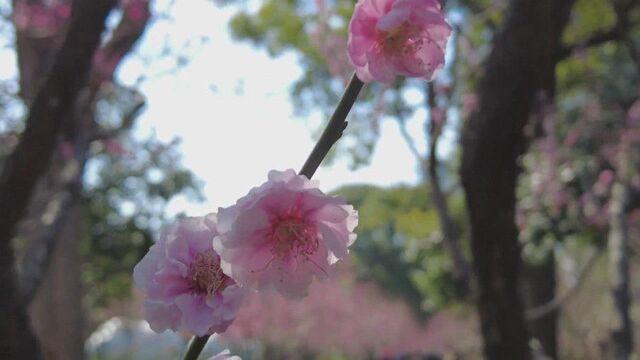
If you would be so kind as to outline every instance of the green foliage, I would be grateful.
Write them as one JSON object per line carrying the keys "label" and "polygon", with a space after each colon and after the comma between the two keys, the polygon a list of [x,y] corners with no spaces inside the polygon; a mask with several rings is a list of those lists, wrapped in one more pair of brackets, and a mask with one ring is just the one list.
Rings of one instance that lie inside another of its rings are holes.
{"label": "green foliage", "polygon": [[85,194],[85,202],[88,209],[89,226],[83,246],[83,254],[86,260],[84,266],[83,277],[87,286],[87,300],[90,306],[97,307],[106,306],[110,300],[126,297],[130,294],[133,267],[144,255],[157,237],[161,226],[168,221],[164,211],[167,202],[176,194],[184,194],[200,200],[199,185],[191,172],[182,168],[176,142],[166,145],[152,138],[141,142],[129,141],[126,146],[128,154],[109,154],[98,143],[95,150],[99,152],[92,159],[90,171],[95,172],[95,178],[87,188]]}
{"label": "green foliage", "polygon": [[179,194],[198,200],[202,198],[198,182],[190,171],[181,165],[178,140],[166,144],[152,137],[140,140],[129,132],[115,130],[129,127],[137,115],[136,109],[144,102],[141,94],[134,89],[113,85],[101,93],[95,108],[96,121],[104,131],[116,131],[120,135],[93,142],[84,180],[83,206],[86,210],[86,218],[78,220],[86,222],[82,246],[84,262],[82,275],[87,289],[87,303],[92,308],[106,306],[111,300],[124,298],[130,295],[133,267],[144,255],[157,237],[162,224],[168,222],[165,212],[166,204],[175,196]]}
{"label": "green foliage", "polygon": [[571,20],[563,35],[563,42],[570,44],[578,43],[585,40],[595,33],[599,32],[603,32],[611,28],[615,25],[616,17],[611,1],[603,0],[579,0],[574,4]]}
{"label": "green foliage", "polygon": [[[375,281],[388,292],[404,299],[421,316],[437,308],[447,305],[456,298],[452,283],[452,264],[448,253],[442,243],[437,215],[430,205],[429,194],[425,187],[396,187],[387,189],[363,185],[341,187],[336,192],[353,204],[359,211],[358,239],[354,245],[352,253],[357,272],[361,278]],[[455,213],[461,224],[463,213]],[[453,205],[454,210],[460,208]]]}

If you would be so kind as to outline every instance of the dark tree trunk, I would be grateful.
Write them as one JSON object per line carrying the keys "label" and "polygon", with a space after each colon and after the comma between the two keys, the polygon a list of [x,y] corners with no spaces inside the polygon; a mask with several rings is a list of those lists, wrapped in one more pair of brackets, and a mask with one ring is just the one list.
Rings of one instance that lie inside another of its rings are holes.
{"label": "dark tree trunk", "polygon": [[82,310],[82,290],[80,245],[84,212],[80,204],[76,203],[71,208],[65,219],[64,224],[55,248],[52,254],[49,269],[43,281],[31,306],[31,316],[34,330],[40,342],[44,360],[84,360],[84,314]]}
{"label": "dark tree trunk", "polygon": [[614,305],[614,316],[615,324],[611,334],[613,359],[618,360],[628,360],[633,349],[633,329],[629,311],[631,302],[630,289],[630,279],[629,258],[630,248],[627,217],[628,202],[630,192],[627,185],[619,182],[613,185],[611,204],[609,243],[609,248],[611,267],[612,294]]}
{"label": "dark tree trunk", "polygon": [[[525,301],[526,307],[530,309],[545,305],[553,301],[556,296],[556,266],[555,259],[552,252],[550,252],[541,263],[531,264],[525,264],[523,269],[524,291]],[[537,341],[539,345],[539,349],[548,357],[554,359],[558,359],[557,348],[557,334],[558,314],[558,310],[552,310],[538,318],[529,320],[529,328],[531,333],[531,337]]]}
{"label": "dark tree trunk", "polygon": [[16,148],[6,162],[0,176],[0,287],[4,292],[0,299],[0,358],[28,360],[40,358],[37,344],[28,325],[25,306],[21,301],[17,289],[12,242],[18,224],[31,198],[37,182],[47,170],[64,119],[69,116],[79,92],[85,84],[95,50],[99,44],[106,17],[115,4],[116,0],[82,1],[78,0],[73,2],[72,17],[65,39],[56,55],[49,73],[31,104],[26,122],[26,127]]}
{"label": "dark tree trunk", "polygon": [[485,72],[479,84],[479,107],[470,118],[463,137],[463,155],[461,171],[471,226],[471,247],[475,272],[478,284],[477,302],[486,359],[523,360],[530,359],[529,338],[519,286],[521,265],[518,231],[515,223],[516,183],[521,170],[517,160],[527,146],[523,130],[534,108],[534,103],[541,90],[553,88],[555,65],[560,48],[561,34],[568,20],[573,0],[511,0],[504,22],[494,39],[493,47],[485,66]]}

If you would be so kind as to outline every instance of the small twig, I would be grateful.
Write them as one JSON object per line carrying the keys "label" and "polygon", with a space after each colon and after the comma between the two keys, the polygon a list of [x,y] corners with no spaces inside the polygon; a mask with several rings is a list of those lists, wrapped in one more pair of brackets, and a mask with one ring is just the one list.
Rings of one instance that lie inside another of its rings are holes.
{"label": "small twig", "polygon": [[581,42],[563,47],[559,52],[558,57],[560,61],[568,57],[574,52],[579,49],[594,47],[605,43],[611,41],[622,40],[622,35],[619,26],[615,26],[615,27],[607,31],[601,32],[595,34],[589,38]]}
{"label": "small twig", "polygon": [[[341,137],[343,132],[347,125],[346,118],[364,84],[354,73],[351,78],[344,93],[323,133],[300,171],[300,174],[305,176],[310,179],[337,140]],[[188,351],[185,355],[184,360],[196,360],[208,340],[209,335],[201,337],[193,337],[189,345]]]}
{"label": "small twig", "polygon": [[526,318],[529,320],[537,320],[557,310],[565,304],[573,297],[584,283],[602,253],[600,250],[593,253],[582,269],[574,285],[561,295],[544,304],[528,310],[526,312]]}
{"label": "small twig", "polygon": [[402,137],[406,143],[410,151],[413,155],[418,163],[423,166],[425,159],[418,149],[413,138],[410,135],[406,126],[406,120],[398,116],[396,119],[399,127],[400,133]]}
{"label": "small twig", "polygon": [[335,111],[320,138],[299,173],[310,179],[313,175],[335,142],[341,137],[343,132],[347,125],[346,118],[351,108],[355,102],[364,84],[354,73],[351,78],[343,95]]}
{"label": "small twig", "polygon": [[92,136],[92,140],[104,140],[114,138],[126,131],[130,130],[133,125],[135,121],[146,104],[147,103],[143,100],[138,103],[128,112],[123,116],[121,123],[117,128],[105,130],[96,130]]}
{"label": "small twig", "polygon": [[189,344],[188,349],[183,359],[186,360],[197,360],[201,352],[205,346],[210,336],[209,334],[204,336],[197,336],[193,337]]}

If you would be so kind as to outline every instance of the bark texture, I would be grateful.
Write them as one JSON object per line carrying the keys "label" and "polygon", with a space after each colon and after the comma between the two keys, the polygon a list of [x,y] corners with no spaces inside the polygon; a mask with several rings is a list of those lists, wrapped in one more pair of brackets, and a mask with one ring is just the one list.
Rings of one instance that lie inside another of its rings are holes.
{"label": "bark texture", "polygon": [[516,183],[521,170],[518,164],[518,158],[526,148],[526,140],[523,131],[541,90],[553,88],[555,67],[562,32],[568,20],[573,0],[511,0],[505,20],[493,41],[493,47],[485,65],[485,72],[478,85],[479,107],[471,116],[465,130],[463,140],[463,155],[461,171],[471,226],[471,244],[473,263],[478,285],[477,303],[486,359],[530,359],[529,334],[524,316],[519,284],[521,273],[521,256],[518,241],[518,230],[515,223]]}

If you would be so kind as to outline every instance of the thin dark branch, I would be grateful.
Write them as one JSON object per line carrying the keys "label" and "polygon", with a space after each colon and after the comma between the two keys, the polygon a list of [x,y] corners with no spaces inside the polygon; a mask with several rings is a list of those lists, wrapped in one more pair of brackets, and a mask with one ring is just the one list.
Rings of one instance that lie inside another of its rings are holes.
{"label": "thin dark branch", "polygon": [[629,31],[630,25],[629,20],[629,16],[634,6],[637,6],[637,2],[631,1],[624,2],[622,1],[614,1],[613,5],[616,16],[616,22],[612,28],[608,30],[596,33],[589,38],[579,43],[566,46],[560,49],[558,56],[558,60],[563,60],[577,50],[598,46],[611,41],[625,41],[630,53],[631,58],[636,64],[640,64],[640,54],[629,36]]}
{"label": "thin dark branch", "polygon": [[537,320],[545,316],[554,312],[569,302],[573,296],[577,294],[580,287],[584,284],[603,252],[599,250],[591,255],[580,272],[575,283],[561,295],[544,304],[526,311],[526,318],[529,320]]}
{"label": "thin dark branch", "polygon": [[144,100],[142,100],[134,105],[132,109],[128,113],[123,116],[121,123],[117,128],[105,130],[96,130],[92,137],[92,140],[104,140],[114,138],[123,133],[127,131],[132,127],[135,120],[138,116],[146,104]]}
{"label": "thin dark branch", "polygon": [[[461,294],[466,295],[469,291],[471,271],[469,263],[463,253],[460,243],[459,235],[454,221],[449,209],[447,201],[441,185],[440,178],[438,173],[439,161],[437,154],[437,149],[442,129],[445,123],[446,117],[446,111],[441,123],[434,121],[432,111],[432,117],[428,127],[428,131],[430,139],[427,167],[426,169],[429,179],[430,188],[433,201],[439,220],[445,243],[451,255],[454,266],[454,274],[457,283],[456,286]],[[432,83],[427,83],[427,104],[431,112],[436,106],[435,90]]]}
{"label": "thin dark branch", "polygon": [[205,336],[193,337],[190,342],[186,353],[183,360],[197,360],[200,354],[207,342],[210,336],[206,334]]}
{"label": "thin dark branch", "polygon": [[463,253],[457,228],[448,206],[447,197],[442,188],[438,171],[440,163],[437,153],[438,143],[447,119],[447,110],[450,105],[457,83],[457,77],[456,70],[459,58],[457,49],[460,29],[456,26],[452,40],[454,44],[453,62],[450,71],[452,75],[451,89],[446,99],[441,121],[435,121],[433,110],[437,107],[435,87],[432,81],[426,85],[427,108],[431,113],[431,118],[425,129],[430,140],[425,172],[429,179],[431,193],[442,231],[445,243],[449,250],[454,264],[454,275],[457,281],[456,285],[461,295],[467,295],[471,281],[471,267]]}
{"label": "thin dark branch", "polygon": [[406,143],[410,151],[414,157],[421,167],[424,166],[425,159],[423,155],[419,151],[416,145],[414,140],[409,133],[406,124],[406,120],[400,117],[396,118],[398,124],[399,130],[402,137]]}
{"label": "thin dark branch", "polygon": [[346,118],[351,108],[355,102],[364,84],[354,73],[351,78],[343,95],[330,120],[320,138],[299,173],[310,179],[337,140],[341,137],[343,132],[347,125]]}
{"label": "thin dark branch", "polygon": [[595,34],[589,38],[579,43],[574,44],[563,47],[559,52],[558,56],[560,60],[564,59],[568,57],[578,50],[598,46],[607,42],[612,41],[617,41],[622,39],[622,33],[620,28],[616,25],[615,27],[607,31],[600,32]]}
{"label": "thin dark branch", "polygon": [[[300,171],[300,174],[305,176],[310,179],[313,175],[334,144],[338,141],[347,125],[346,118],[350,110],[357,99],[358,95],[364,84],[354,73],[351,78],[344,93],[323,133]],[[189,345],[188,351],[185,355],[184,360],[196,360],[208,340],[209,336],[193,337]]]}

